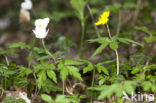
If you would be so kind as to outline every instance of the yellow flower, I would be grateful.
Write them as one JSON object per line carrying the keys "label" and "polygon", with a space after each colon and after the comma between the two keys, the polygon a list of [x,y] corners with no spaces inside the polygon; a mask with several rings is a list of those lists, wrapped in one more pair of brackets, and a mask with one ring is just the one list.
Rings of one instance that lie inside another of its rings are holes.
{"label": "yellow flower", "polygon": [[98,25],[103,25],[107,23],[109,19],[108,16],[109,18],[110,13],[111,12],[107,11],[105,12],[101,15],[99,19],[95,24]]}

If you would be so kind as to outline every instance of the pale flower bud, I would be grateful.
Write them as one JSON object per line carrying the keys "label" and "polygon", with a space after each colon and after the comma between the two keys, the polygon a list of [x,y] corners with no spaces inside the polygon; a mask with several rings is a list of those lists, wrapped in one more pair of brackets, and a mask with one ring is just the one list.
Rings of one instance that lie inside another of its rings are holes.
{"label": "pale flower bud", "polygon": [[32,9],[32,1],[30,0],[25,0],[25,1],[21,3],[21,8],[25,10],[29,10]]}

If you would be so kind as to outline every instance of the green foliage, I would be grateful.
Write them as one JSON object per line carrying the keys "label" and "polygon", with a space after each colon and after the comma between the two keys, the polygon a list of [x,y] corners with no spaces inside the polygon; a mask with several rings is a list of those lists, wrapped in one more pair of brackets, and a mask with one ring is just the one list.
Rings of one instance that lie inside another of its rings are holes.
{"label": "green foliage", "polygon": [[134,86],[135,82],[133,81],[126,81],[119,83],[115,83],[111,85],[103,85],[99,87],[98,87],[94,90],[100,91],[100,95],[99,95],[98,99],[103,100],[106,98],[109,98],[114,94],[119,98],[123,96],[123,91],[124,91],[129,94],[131,94],[133,92],[134,94],[135,88],[135,84]]}
{"label": "green foliage", "polygon": [[118,48],[118,43],[116,42],[111,42],[110,45],[109,45],[112,50],[117,50]]}
{"label": "green foliage", "polygon": [[106,48],[106,46],[112,41],[107,37],[100,37],[102,38],[94,39],[90,39],[89,42],[92,43],[97,42],[101,44],[100,47],[99,46],[93,54],[92,57],[97,55],[98,54],[102,52],[102,50]]}
{"label": "green foliage", "polygon": [[83,0],[70,0],[70,2],[72,6],[77,12],[76,14],[77,16],[80,20],[81,21],[85,20],[84,19],[84,10],[87,3],[87,1]]}
{"label": "green foliage", "polygon": [[52,99],[49,95],[43,94],[42,93],[41,98],[48,103],[78,103],[77,100],[73,99],[75,98],[68,97],[65,95],[57,95],[55,100]]}
{"label": "green foliage", "polygon": [[60,71],[60,76],[62,81],[65,81],[67,77],[69,74],[74,77],[80,80],[82,80],[81,75],[79,72],[79,69],[75,66],[73,65],[80,65],[83,63],[75,61],[68,59],[67,59],[60,61],[60,63],[58,64],[58,68]]}
{"label": "green foliage", "polygon": [[14,43],[9,45],[9,48],[19,48],[23,49],[27,48],[30,49],[30,46],[25,44],[24,42],[20,42],[18,43]]}
{"label": "green foliage", "polygon": [[143,47],[144,45],[135,41],[131,39],[125,38],[117,38],[118,41],[122,43],[127,44],[132,43]]}
{"label": "green foliage", "polygon": [[56,84],[57,82],[57,80],[55,72],[54,73],[55,66],[51,64],[47,64],[46,62],[42,61],[41,60],[41,64],[36,64],[34,67],[34,72],[37,73],[37,77],[38,77],[37,81],[38,83],[38,87],[41,88],[41,87],[44,83],[44,82],[47,78],[48,77],[54,81]]}
{"label": "green foliage", "polygon": [[16,99],[13,97],[7,97],[4,99],[4,103],[27,103],[22,99]]}

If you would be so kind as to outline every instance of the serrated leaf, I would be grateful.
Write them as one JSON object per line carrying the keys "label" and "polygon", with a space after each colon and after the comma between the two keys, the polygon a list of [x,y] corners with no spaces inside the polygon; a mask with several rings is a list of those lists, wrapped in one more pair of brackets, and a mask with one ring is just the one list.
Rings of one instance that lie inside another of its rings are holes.
{"label": "serrated leaf", "polygon": [[53,100],[52,99],[49,95],[45,94],[42,94],[41,97],[43,100],[49,103],[52,103]]}
{"label": "serrated leaf", "polygon": [[[105,99],[106,97],[110,98],[113,94],[114,93],[116,93],[115,89],[116,90],[118,88],[120,88],[120,84],[116,83],[117,84],[113,84],[109,86],[105,85],[104,85],[100,88],[96,90],[100,90],[101,92],[99,96],[98,99],[101,100]],[[103,91],[101,91],[101,90],[102,90]],[[121,92],[122,92],[122,91],[121,90]]]}
{"label": "serrated leaf", "polygon": [[134,94],[135,90],[135,87],[134,89],[133,85],[128,82],[125,82],[123,86],[124,91],[129,94],[131,94],[133,92]]}
{"label": "serrated leaf", "polygon": [[64,81],[65,81],[69,73],[68,74],[68,69],[65,65],[63,68],[62,67],[60,72],[61,80]]}
{"label": "serrated leaf", "polygon": [[98,47],[95,51],[92,56],[93,57],[102,52],[103,50],[104,49],[105,49],[108,44],[107,42],[105,43],[100,45],[100,47]]}
{"label": "serrated leaf", "polygon": [[46,78],[46,73],[43,69],[43,71],[40,71],[37,75],[38,78],[37,81],[39,89],[40,89],[47,77]]}
{"label": "serrated leaf", "polygon": [[149,89],[152,87],[152,83],[149,81],[146,81],[142,82],[141,86],[143,87],[144,91],[150,90]]}
{"label": "serrated leaf", "polygon": [[140,46],[143,47],[144,45],[131,39],[125,38],[118,38],[119,41],[126,44],[132,43]]}
{"label": "serrated leaf", "polygon": [[64,61],[64,65],[82,65],[84,63],[76,61],[69,59],[65,59]]}
{"label": "serrated leaf", "polygon": [[55,72],[51,70],[48,70],[47,73],[48,77],[54,81],[56,84],[57,82],[57,80]]}
{"label": "serrated leaf", "polygon": [[101,37],[99,38],[87,40],[91,43],[92,43],[96,42],[102,44],[106,42],[110,43],[112,41],[107,37]]}
{"label": "serrated leaf", "polygon": [[78,68],[77,68],[73,66],[67,66],[68,70],[70,74],[71,75],[76,78],[82,81],[81,74],[79,72]]}
{"label": "serrated leaf", "polygon": [[89,63],[87,67],[83,68],[83,72],[84,74],[90,71],[92,71],[94,67],[93,64]]}
{"label": "serrated leaf", "polygon": [[109,45],[112,50],[117,50],[118,48],[118,43],[114,41],[115,42],[111,42]]}
{"label": "serrated leaf", "polygon": [[62,91],[62,88],[57,85],[54,84],[50,79],[46,79],[44,82],[44,84],[42,86],[42,91],[48,93],[54,92],[58,92]]}

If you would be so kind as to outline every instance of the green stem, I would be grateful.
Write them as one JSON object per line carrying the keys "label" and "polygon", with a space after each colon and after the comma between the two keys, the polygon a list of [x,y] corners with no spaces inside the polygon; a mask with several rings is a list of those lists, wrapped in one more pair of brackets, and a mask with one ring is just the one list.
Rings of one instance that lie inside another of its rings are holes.
{"label": "green stem", "polygon": [[132,26],[135,25],[137,19],[140,11],[141,0],[137,0],[137,6],[135,12],[134,18],[133,19]]}
{"label": "green stem", "polygon": [[[118,52],[119,51],[115,50],[116,56],[117,69],[117,75],[119,75],[119,57]],[[106,26],[108,31],[109,37],[111,40],[112,41],[113,41],[110,31],[108,24],[106,22]]]}
{"label": "green stem", "polygon": [[48,50],[45,45],[44,39],[42,39],[42,44],[46,52],[50,57],[51,55],[51,57],[54,61],[55,63],[55,58],[54,57]]}
{"label": "green stem", "polygon": [[[95,78],[94,80],[95,74],[95,69],[93,69],[92,82],[91,86],[92,86],[93,88],[94,84]],[[91,95],[90,103],[92,103],[93,99],[93,97]]]}
{"label": "green stem", "polygon": [[[29,58],[33,53],[33,48],[36,42],[36,38],[35,38],[32,43],[31,46],[31,50],[28,56]],[[28,63],[28,68],[30,68],[32,61],[30,59]]]}
{"label": "green stem", "polygon": [[94,85],[94,81],[95,73],[95,69],[93,69],[92,81],[92,86],[91,84],[92,88]]}
{"label": "green stem", "polygon": [[83,43],[85,34],[85,25],[84,21],[81,21],[81,27],[82,31],[80,43],[80,56],[82,52]]}
{"label": "green stem", "polygon": [[116,34],[118,36],[120,32],[121,26],[121,10],[119,10],[119,12],[118,16],[119,14],[118,18],[118,22]]}
{"label": "green stem", "polygon": [[63,90],[62,94],[64,95],[65,83],[65,82],[64,80],[62,86]]}

